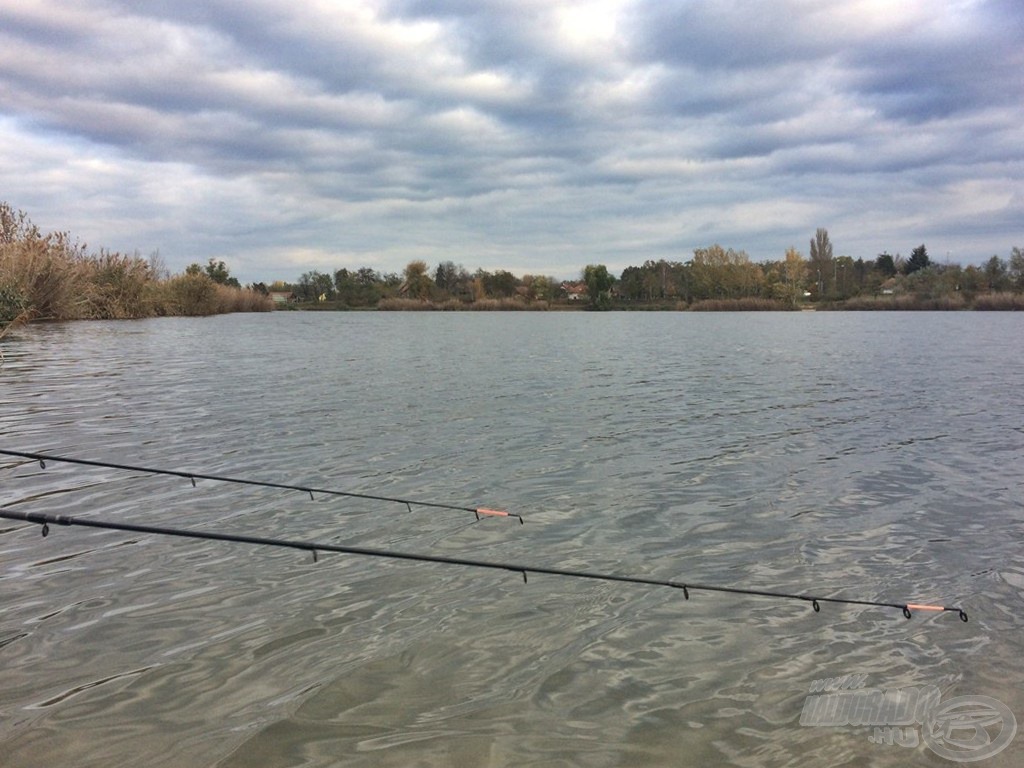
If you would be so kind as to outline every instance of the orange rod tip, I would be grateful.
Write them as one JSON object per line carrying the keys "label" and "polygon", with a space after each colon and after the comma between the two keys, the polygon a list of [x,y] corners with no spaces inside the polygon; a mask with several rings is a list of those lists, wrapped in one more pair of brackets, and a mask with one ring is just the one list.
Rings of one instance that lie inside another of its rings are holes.
{"label": "orange rod tip", "polygon": [[946,611],[945,607],[940,606],[936,606],[917,604],[907,604],[907,609],[910,610],[937,611]]}
{"label": "orange rod tip", "polygon": [[497,516],[508,517],[509,513],[505,511],[498,510],[485,508],[476,509],[477,514],[484,515]]}

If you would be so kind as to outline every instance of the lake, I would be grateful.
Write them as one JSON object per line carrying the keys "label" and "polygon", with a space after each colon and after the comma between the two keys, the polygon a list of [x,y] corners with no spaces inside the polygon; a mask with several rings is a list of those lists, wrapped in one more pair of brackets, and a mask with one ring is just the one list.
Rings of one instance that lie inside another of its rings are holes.
{"label": "lake", "polygon": [[[17,510],[824,596],[962,606],[971,618],[917,611],[909,621],[896,609],[795,601],[611,583],[410,562],[293,550],[86,529],[0,521],[0,761],[5,766],[630,766],[949,765],[912,724],[896,734],[917,746],[894,744],[891,728],[800,723],[815,681],[853,675],[868,689],[918,691],[934,685],[943,700],[988,696],[1023,718],[1024,466],[1024,316],[1014,313],[279,313],[29,326],[0,345],[0,448],[510,511],[526,522],[433,508],[170,477],[0,457],[0,507]],[[984,764],[1021,765],[1023,734]]]}

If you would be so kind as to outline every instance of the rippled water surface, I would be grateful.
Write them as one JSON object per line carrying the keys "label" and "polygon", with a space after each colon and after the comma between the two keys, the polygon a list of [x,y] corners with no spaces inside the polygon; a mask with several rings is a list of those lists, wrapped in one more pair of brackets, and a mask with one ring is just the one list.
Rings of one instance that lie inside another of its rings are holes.
{"label": "rippled water surface", "polygon": [[[0,370],[0,447],[433,501],[506,508],[524,515],[525,525],[458,512],[223,484],[48,462],[47,467],[0,456],[0,503],[4,508],[756,588],[888,601],[960,604],[972,620],[919,612],[908,622],[898,610],[826,604],[815,614],[806,603],[632,586],[430,565],[286,550],[62,527],[43,539],[38,526],[0,520],[0,765],[302,766],[951,765],[927,748],[872,743],[870,727],[807,727],[799,719],[813,681],[857,673],[879,688],[937,685],[944,698],[990,695],[1024,719],[1023,666],[1024,318],[1016,314],[496,314],[276,313],[260,315],[29,327],[3,340]],[[985,765],[1021,765],[1024,733]]]}

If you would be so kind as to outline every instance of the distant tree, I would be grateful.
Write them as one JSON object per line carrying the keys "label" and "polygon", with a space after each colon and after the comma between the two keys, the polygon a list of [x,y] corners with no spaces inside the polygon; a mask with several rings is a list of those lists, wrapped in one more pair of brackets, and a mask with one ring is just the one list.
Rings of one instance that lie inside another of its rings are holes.
{"label": "distant tree", "polygon": [[606,307],[610,302],[609,293],[614,283],[614,278],[608,271],[604,264],[598,265],[587,265],[584,269],[582,275],[583,280],[587,287],[589,301],[592,308]]}
{"label": "distant tree", "polygon": [[445,261],[438,264],[435,270],[434,279],[435,283],[439,289],[451,293],[455,292],[458,286],[458,281],[460,268],[451,261]]}
{"label": "distant tree", "polygon": [[415,260],[408,263],[404,271],[403,291],[410,297],[425,300],[430,298],[433,283],[428,274],[428,265],[423,260]]}
{"label": "distant tree", "polygon": [[891,277],[896,275],[897,271],[897,267],[893,256],[887,252],[880,253],[874,262],[873,269],[885,277]]}
{"label": "distant tree", "polygon": [[856,268],[854,260],[849,256],[843,255],[833,259],[833,274],[835,281],[834,292],[836,297],[840,299],[845,299],[856,293]]}
{"label": "distant tree", "polygon": [[761,295],[765,283],[763,270],[751,261],[744,251],[738,251],[715,244],[709,247],[695,249],[693,258],[683,275],[686,281],[685,294],[696,299],[717,298],[736,298]]}
{"label": "distant tree", "polygon": [[911,274],[919,270],[927,268],[931,264],[924,243],[913,249],[910,257],[907,261],[904,268],[905,274]]}
{"label": "distant tree", "polygon": [[349,307],[364,306],[375,306],[382,297],[382,285],[380,276],[370,268],[363,267],[354,272],[344,268],[334,271],[334,285],[337,299]]}
{"label": "distant tree", "polygon": [[514,296],[519,285],[519,280],[510,272],[503,270],[499,270],[494,273],[489,293],[494,296],[502,298],[506,298]]}
{"label": "distant tree", "polygon": [[795,248],[791,247],[786,252],[785,259],[782,263],[778,293],[778,297],[794,306],[802,299],[806,277],[807,265],[802,256]]}
{"label": "distant tree", "polygon": [[535,276],[531,282],[530,291],[531,298],[544,301],[549,301],[554,298],[557,281],[552,276]]}
{"label": "distant tree", "polygon": [[334,295],[334,282],[331,276],[316,270],[312,270],[301,275],[294,289],[296,296],[307,301],[317,301],[322,296],[326,299],[332,299]]}
{"label": "distant tree", "polygon": [[185,274],[191,276],[205,274],[203,268],[197,263],[192,263],[185,268]]}
{"label": "distant tree", "polygon": [[1007,263],[997,255],[993,255],[985,264],[983,268],[989,291],[995,292],[1007,290],[1010,286],[1009,272]]}
{"label": "distant tree", "polygon": [[1015,291],[1024,291],[1024,252],[1020,248],[1016,246],[1012,248],[1008,266],[1008,275],[1011,281],[1011,285]]}
{"label": "distant tree", "polygon": [[619,294],[624,298],[633,301],[638,301],[646,298],[643,281],[644,274],[641,268],[635,266],[631,266],[624,269],[619,279]]}
{"label": "distant tree", "polygon": [[960,278],[959,289],[964,296],[969,299],[984,290],[986,282],[983,271],[974,265],[970,265],[963,269]]}
{"label": "distant tree", "polygon": [[818,228],[815,235],[810,242],[810,253],[808,265],[808,272],[815,282],[819,296],[827,295],[834,293],[834,280],[835,272],[833,262],[833,247],[826,228]]}
{"label": "distant tree", "polygon": [[204,269],[205,274],[215,282],[219,284],[237,288],[240,287],[239,281],[230,275],[228,268],[223,260],[217,260],[210,258],[207,265]]}
{"label": "distant tree", "polygon": [[224,284],[229,276],[229,271],[223,259],[219,262],[214,259],[210,258],[204,270],[211,279],[220,284]]}
{"label": "distant tree", "polygon": [[852,271],[855,288],[854,293],[861,291],[865,285],[869,271],[870,264],[864,261],[863,258],[858,258],[853,264]]}

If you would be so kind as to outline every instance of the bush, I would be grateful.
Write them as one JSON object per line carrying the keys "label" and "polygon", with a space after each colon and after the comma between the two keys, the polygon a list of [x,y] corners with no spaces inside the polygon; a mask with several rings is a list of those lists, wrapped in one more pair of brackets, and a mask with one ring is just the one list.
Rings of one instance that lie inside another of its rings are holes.
{"label": "bush", "polygon": [[167,310],[165,314],[171,315],[202,316],[215,314],[218,307],[216,284],[208,275],[200,273],[178,275],[171,278],[167,285]]}

